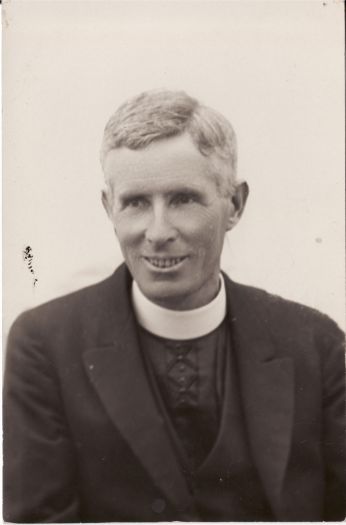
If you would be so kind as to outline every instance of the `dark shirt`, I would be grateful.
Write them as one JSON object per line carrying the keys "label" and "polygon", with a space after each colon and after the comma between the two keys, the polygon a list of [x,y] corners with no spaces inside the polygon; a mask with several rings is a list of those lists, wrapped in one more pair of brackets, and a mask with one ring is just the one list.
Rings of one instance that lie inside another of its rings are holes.
{"label": "dark shirt", "polygon": [[140,333],[141,346],[147,362],[153,373],[158,390],[173,427],[183,447],[189,469],[194,470],[200,465],[212,448],[218,432],[219,427],[224,385],[224,368],[226,336],[226,327],[224,321],[217,329],[203,337],[189,340],[172,340],[156,336],[141,328]]}

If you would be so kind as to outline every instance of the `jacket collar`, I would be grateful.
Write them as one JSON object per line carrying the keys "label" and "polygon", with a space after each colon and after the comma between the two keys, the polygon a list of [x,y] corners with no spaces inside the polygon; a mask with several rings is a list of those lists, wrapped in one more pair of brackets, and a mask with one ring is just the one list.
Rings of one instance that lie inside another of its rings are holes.
{"label": "jacket collar", "polygon": [[[100,323],[97,344],[85,352],[84,357],[86,370],[92,383],[111,419],[131,447],[134,453],[152,478],[154,483],[175,508],[188,512],[191,508],[191,499],[187,484],[148,380],[137,337],[136,323],[130,299],[131,277],[123,264],[107,282],[107,302],[102,305],[107,311]],[[241,395],[250,445],[253,457],[268,498],[276,515],[280,515],[281,489],[290,448],[293,416],[293,368],[290,358],[277,358],[276,349],[269,327],[270,319],[262,292],[256,293],[253,289],[234,283],[224,273],[233,346],[236,351],[239,369]]]}

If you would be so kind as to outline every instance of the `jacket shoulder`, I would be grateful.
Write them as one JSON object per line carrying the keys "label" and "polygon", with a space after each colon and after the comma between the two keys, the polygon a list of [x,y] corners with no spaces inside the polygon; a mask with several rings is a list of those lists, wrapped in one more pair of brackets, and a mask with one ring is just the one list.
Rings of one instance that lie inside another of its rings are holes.
{"label": "jacket shoulder", "polygon": [[40,336],[46,336],[51,340],[54,335],[60,333],[69,334],[83,333],[86,337],[94,332],[109,319],[111,311],[116,317],[123,316],[127,309],[129,274],[122,264],[111,276],[97,283],[54,299],[26,311],[19,315],[12,325],[9,335],[9,340],[13,335],[30,334]]}
{"label": "jacket shoulder", "polygon": [[24,311],[17,318],[13,324],[13,327],[19,323],[32,322],[38,319],[44,322],[63,316],[67,318],[74,317],[87,309],[96,302],[100,301],[105,292],[109,288],[111,277],[106,278],[102,281],[50,300],[37,306]]}
{"label": "jacket shoulder", "polygon": [[314,308],[289,299],[284,298],[277,294],[271,293],[259,288],[230,281],[230,295],[236,295],[236,300],[242,302],[245,308],[254,310],[261,318],[264,323],[274,332],[279,332],[292,334],[294,330],[297,334],[308,331],[317,333],[322,336],[332,334],[339,338],[344,338],[344,334],[336,322],[327,315]]}

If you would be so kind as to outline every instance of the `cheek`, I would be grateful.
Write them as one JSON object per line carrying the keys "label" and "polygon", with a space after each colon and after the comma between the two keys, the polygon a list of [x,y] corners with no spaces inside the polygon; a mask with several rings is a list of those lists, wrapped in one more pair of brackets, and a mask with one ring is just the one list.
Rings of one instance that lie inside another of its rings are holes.
{"label": "cheek", "polygon": [[226,223],[225,218],[216,212],[207,210],[199,213],[194,216],[190,216],[190,218],[184,222],[182,227],[187,233],[187,230],[194,241],[200,245],[200,248],[208,249],[208,247],[218,245],[223,241],[226,230]]}
{"label": "cheek", "polygon": [[136,242],[142,233],[143,228],[142,227],[143,222],[140,219],[134,220],[119,214],[114,217],[113,223],[115,232],[120,244],[124,247],[129,247]]}

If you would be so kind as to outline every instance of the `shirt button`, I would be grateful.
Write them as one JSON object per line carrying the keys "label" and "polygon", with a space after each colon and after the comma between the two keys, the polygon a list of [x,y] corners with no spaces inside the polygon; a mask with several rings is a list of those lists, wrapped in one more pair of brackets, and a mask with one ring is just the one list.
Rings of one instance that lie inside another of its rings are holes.
{"label": "shirt button", "polygon": [[163,512],[166,506],[166,502],[162,499],[158,498],[159,499],[154,500],[152,504],[152,509],[155,513],[159,514]]}

